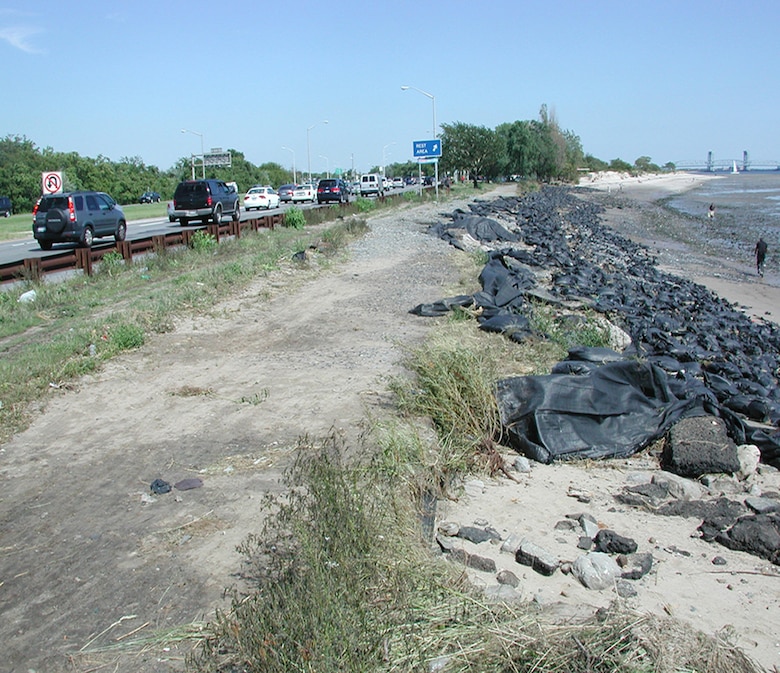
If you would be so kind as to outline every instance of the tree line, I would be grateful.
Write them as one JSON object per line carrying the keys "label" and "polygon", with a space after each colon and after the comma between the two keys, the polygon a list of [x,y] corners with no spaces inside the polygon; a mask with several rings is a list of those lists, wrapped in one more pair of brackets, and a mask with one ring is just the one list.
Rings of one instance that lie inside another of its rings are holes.
{"label": "tree line", "polygon": [[[84,189],[107,192],[121,204],[135,203],[144,191],[156,191],[165,199],[171,198],[178,182],[192,177],[190,158],[182,158],[170,169],[164,171],[155,166],[146,165],[140,157],[125,157],[115,162],[101,155],[95,158],[84,157],[75,152],[56,152],[50,148],[39,149],[30,139],[18,136],[8,136],[0,141],[0,195],[10,197],[16,212],[30,212],[41,194],[41,176],[42,172],[59,171],[63,176],[63,191],[70,191]],[[206,167],[206,177],[236,182],[245,189],[255,184],[281,184],[292,181],[292,173],[276,163],[270,162],[257,166],[248,161],[240,151],[231,150],[231,167]],[[195,169],[197,178],[201,176],[201,168],[199,163]]]}
{"label": "tree line", "polygon": [[[628,172],[652,172],[675,169],[671,162],[660,168],[644,155],[631,164],[618,158],[607,162],[584,153],[580,139],[573,131],[561,129],[554,113],[542,104],[538,119],[516,121],[499,125],[495,129],[459,122],[441,124],[442,155],[440,161],[440,173],[460,173],[474,180],[504,177],[531,179],[543,182],[558,181],[574,182],[582,171],[614,170]],[[121,204],[137,202],[143,191],[156,191],[165,199],[171,198],[178,182],[192,177],[191,159],[180,158],[171,169],[165,170],[144,164],[140,157],[123,157],[117,162],[100,155],[96,158],[84,157],[75,152],[56,152],[51,148],[40,149],[26,137],[9,135],[0,141],[0,195],[10,197],[16,212],[31,211],[41,193],[41,173],[52,171],[63,172],[63,190],[90,189],[109,193]],[[231,149],[231,167],[206,167],[206,177],[236,182],[242,190],[256,184],[280,185],[293,182],[293,173],[277,163],[269,162],[256,166],[247,160],[242,152]],[[414,162],[387,165],[386,172],[389,176],[416,175],[420,166]],[[429,176],[434,168],[428,164],[422,166],[422,172]],[[198,163],[194,175],[200,178],[202,169]]]}
{"label": "tree line", "polygon": [[448,173],[460,172],[467,175],[473,180],[513,177],[549,182],[554,181],[575,182],[582,171],[596,171],[611,170],[634,173],[655,172],[674,169],[674,165],[668,162],[663,169],[646,156],[639,157],[633,165],[619,158],[607,162],[584,153],[580,139],[573,131],[562,129],[553,113],[545,105],[541,106],[538,120],[524,120],[501,124],[494,129],[458,122],[441,125],[442,153],[440,169]]}

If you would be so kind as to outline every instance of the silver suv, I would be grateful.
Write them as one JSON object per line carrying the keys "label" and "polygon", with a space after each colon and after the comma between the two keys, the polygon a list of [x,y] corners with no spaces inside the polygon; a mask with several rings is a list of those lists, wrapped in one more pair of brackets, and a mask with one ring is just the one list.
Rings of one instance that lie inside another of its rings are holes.
{"label": "silver suv", "polygon": [[95,238],[113,236],[117,242],[125,240],[127,228],[125,215],[114,199],[106,193],[90,191],[80,191],[59,194],[45,195],[40,198],[33,211],[33,235],[43,250],[50,250],[54,242],[74,242],[83,247],[91,247]]}

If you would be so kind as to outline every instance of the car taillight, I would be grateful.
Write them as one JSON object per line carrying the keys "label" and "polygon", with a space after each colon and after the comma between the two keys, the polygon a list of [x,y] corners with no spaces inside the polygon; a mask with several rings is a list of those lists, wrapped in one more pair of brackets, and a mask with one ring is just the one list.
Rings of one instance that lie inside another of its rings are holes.
{"label": "car taillight", "polygon": [[39,208],[40,202],[41,199],[39,198],[36,203],[33,210],[33,219],[35,219],[35,215],[36,215]]}
{"label": "car taillight", "polygon": [[68,197],[68,202],[69,218],[70,222],[76,222],[75,208],[74,203],[72,197]]}
{"label": "car taillight", "polygon": [[207,198],[207,204],[208,206],[212,206],[213,204],[212,196],[210,194]]}

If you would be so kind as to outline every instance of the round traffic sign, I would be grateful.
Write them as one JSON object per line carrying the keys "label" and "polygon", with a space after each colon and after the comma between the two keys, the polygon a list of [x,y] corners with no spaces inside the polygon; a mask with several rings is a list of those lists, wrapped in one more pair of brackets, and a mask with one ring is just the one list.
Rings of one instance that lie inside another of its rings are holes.
{"label": "round traffic sign", "polygon": [[42,174],[42,190],[44,194],[54,194],[62,191],[62,176],[60,172],[46,172]]}

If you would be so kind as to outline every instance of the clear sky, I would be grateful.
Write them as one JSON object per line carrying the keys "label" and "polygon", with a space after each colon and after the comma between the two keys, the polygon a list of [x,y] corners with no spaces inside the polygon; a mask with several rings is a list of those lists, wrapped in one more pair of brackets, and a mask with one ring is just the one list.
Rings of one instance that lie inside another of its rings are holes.
{"label": "clear sky", "polygon": [[405,84],[434,95],[437,123],[463,122],[493,128],[504,122],[537,118],[544,103],[562,126],[580,136],[584,151],[604,160],[649,157],[657,164],[695,159],[740,159],[746,149],[752,159],[780,160],[780,89],[778,85],[780,4],[777,0],[551,0],[528,2],[521,0],[344,0],[291,2],[175,0],[100,1],[0,0],[0,136],[25,136],[39,147],[115,160],[130,156],[167,170],[181,157],[200,152],[201,138],[183,128],[202,134],[205,148],[238,149],[255,165],[271,161],[306,171],[310,154],[312,172],[352,167],[364,171],[376,164],[410,160],[413,140],[429,139],[433,124],[433,101]]}

